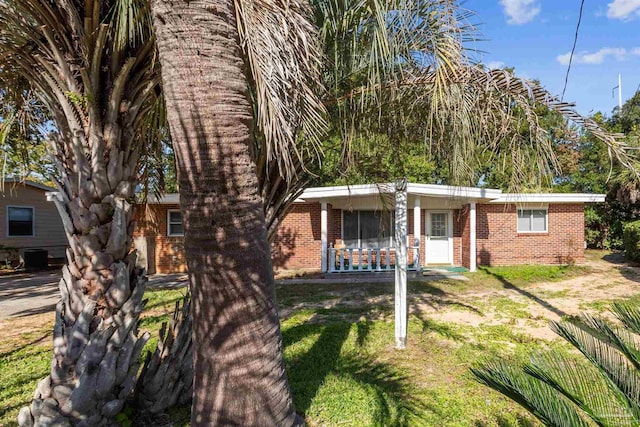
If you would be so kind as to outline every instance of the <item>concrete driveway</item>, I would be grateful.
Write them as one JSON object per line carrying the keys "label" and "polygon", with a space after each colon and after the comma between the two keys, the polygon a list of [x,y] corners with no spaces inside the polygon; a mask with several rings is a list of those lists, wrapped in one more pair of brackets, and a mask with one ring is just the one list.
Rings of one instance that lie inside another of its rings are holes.
{"label": "concrete driveway", "polygon": [[[54,311],[59,296],[58,283],[60,279],[60,269],[34,273],[24,273],[6,276],[0,276],[0,319],[26,316]],[[187,276],[183,274],[173,274],[171,275],[157,275],[151,276],[148,286],[160,288],[175,288],[187,285]]]}

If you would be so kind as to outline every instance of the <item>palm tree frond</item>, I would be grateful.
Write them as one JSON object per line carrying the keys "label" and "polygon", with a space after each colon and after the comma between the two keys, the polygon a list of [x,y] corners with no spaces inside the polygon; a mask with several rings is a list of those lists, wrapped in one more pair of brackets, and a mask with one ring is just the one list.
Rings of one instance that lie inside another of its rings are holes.
{"label": "palm tree frond", "polygon": [[[319,139],[325,132],[324,107],[317,94],[321,53],[315,41],[316,31],[310,19],[311,13],[305,3],[300,1],[272,2],[261,0],[242,0],[235,2],[238,31],[248,61],[256,97],[257,122],[265,141],[266,157],[269,161],[275,160],[283,177],[289,180],[297,177],[296,163],[302,163],[304,150],[316,151],[319,144]],[[303,147],[299,143],[299,138],[303,138]]]}
{"label": "palm tree frond", "polygon": [[585,427],[589,425],[576,410],[574,406],[549,385],[529,375],[525,374],[522,370],[500,361],[485,363],[482,367],[471,368],[471,371],[478,381],[498,391],[516,402],[528,410],[548,426],[563,427],[567,426],[578,427]]}

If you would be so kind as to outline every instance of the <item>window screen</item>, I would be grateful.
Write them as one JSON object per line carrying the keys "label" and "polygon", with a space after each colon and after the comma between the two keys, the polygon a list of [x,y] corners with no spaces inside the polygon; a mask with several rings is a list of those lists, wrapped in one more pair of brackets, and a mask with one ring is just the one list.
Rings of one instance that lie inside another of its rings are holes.
{"label": "window screen", "polygon": [[543,232],[547,231],[547,210],[543,209],[523,209],[518,211],[518,232]]}
{"label": "window screen", "polygon": [[174,211],[169,211],[168,216],[168,236],[182,236],[184,233],[181,212],[176,210]]}
{"label": "window screen", "polygon": [[358,227],[358,211],[349,212],[345,211],[343,213],[343,241],[346,246],[352,248],[358,247],[359,232]]}
{"label": "window screen", "polygon": [[390,212],[370,211],[362,211],[346,212],[343,213],[343,240],[346,246],[352,248],[368,248],[391,247],[393,246],[394,227],[393,222],[394,215]]}
{"label": "window screen", "polygon": [[33,208],[27,207],[8,207],[8,236],[34,236],[34,212]]}

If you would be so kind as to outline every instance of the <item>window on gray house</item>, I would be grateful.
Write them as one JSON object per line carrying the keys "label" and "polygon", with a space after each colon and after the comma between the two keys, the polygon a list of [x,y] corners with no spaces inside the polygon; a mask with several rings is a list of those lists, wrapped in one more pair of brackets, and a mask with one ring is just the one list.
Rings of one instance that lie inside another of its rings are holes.
{"label": "window on gray house", "polygon": [[8,227],[7,234],[9,237],[34,236],[34,208],[30,207],[14,207],[10,206],[7,208],[8,220]]}

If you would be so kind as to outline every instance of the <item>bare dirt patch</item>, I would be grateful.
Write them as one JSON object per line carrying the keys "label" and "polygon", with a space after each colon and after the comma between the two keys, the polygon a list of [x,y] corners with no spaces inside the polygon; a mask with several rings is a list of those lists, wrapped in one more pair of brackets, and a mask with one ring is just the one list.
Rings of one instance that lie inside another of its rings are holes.
{"label": "bare dirt patch", "polygon": [[613,256],[589,258],[585,264],[590,268],[590,273],[562,281],[537,283],[520,287],[506,284],[503,289],[492,289],[468,290],[449,297],[449,304],[440,304],[436,301],[422,301],[418,298],[414,298],[413,312],[433,320],[473,327],[501,325],[509,325],[514,331],[524,333],[538,339],[551,340],[558,337],[548,328],[549,321],[556,321],[565,316],[574,316],[583,312],[602,313],[611,301],[640,295],[640,267],[626,264],[620,256]]}

